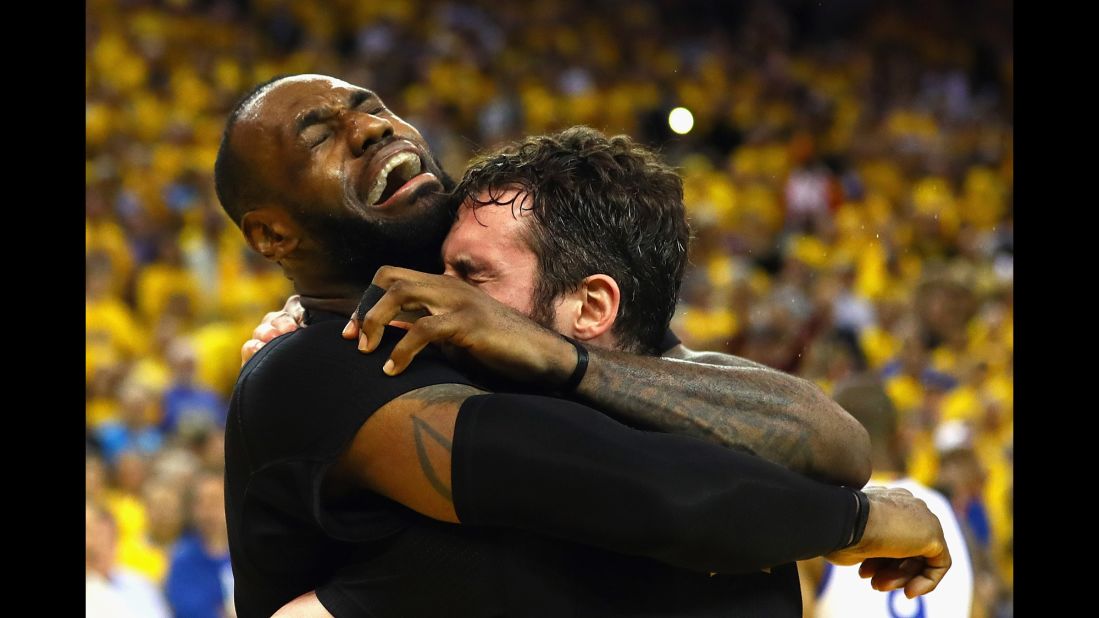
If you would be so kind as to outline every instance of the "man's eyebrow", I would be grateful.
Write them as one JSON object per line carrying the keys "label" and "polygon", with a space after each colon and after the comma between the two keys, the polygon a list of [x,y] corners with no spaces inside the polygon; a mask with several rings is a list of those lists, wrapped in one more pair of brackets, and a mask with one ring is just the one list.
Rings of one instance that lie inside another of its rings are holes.
{"label": "man's eyebrow", "polygon": [[450,265],[461,274],[466,275],[479,272],[482,270],[482,266],[467,255],[461,255],[450,260]]}
{"label": "man's eyebrow", "polygon": [[[337,110],[327,107],[311,109],[298,118],[296,125],[296,131],[299,133],[307,127],[327,120],[336,114]],[[351,91],[348,101],[349,108],[354,109],[369,99],[374,98],[378,98],[376,94],[369,90],[363,89]]]}
{"label": "man's eyebrow", "polygon": [[327,120],[336,114],[336,110],[326,107],[324,108],[315,108],[301,115],[296,124],[296,131],[299,133],[307,127]]}
{"label": "man's eyebrow", "polygon": [[349,106],[352,110],[357,107],[367,100],[373,98],[377,98],[377,95],[371,91],[366,89],[352,90],[349,100]]}

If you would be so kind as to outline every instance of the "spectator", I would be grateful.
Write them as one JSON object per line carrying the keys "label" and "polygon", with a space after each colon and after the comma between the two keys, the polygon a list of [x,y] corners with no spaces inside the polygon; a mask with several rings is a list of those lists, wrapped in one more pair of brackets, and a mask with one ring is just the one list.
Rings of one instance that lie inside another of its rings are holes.
{"label": "spectator", "polygon": [[228,539],[224,511],[223,476],[206,473],[195,478],[190,497],[191,529],[174,547],[166,583],[168,599],[176,618],[219,618],[223,612],[232,613],[232,574],[228,552]]}
{"label": "spectator", "polygon": [[[281,274],[247,251],[239,231],[225,219],[213,191],[212,168],[226,114],[246,87],[281,73],[315,71],[338,75],[385,93],[387,103],[419,127],[451,175],[459,173],[472,153],[518,137],[582,123],[648,140],[681,169],[694,241],[673,328],[688,346],[726,351],[799,374],[827,388],[864,365],[881,376],[898,413],[908,475],[931,486],[953,470],[935,447],[934,433],[950,420],[964,420],[986,479],[983,491],[995,568],[1010,583],[1013,388],[1013,53],[1010,2],[849,3],[843,7],[759,2],[726,6],[703,2],[568,0],[531,7],[479,0],[457,4],[443,0],[374,3],[333,0],[331,13],[309,2],[124,2],[89,0],[86,9],[86,416],[88,497],[99,505],[122,493],[146,511],[145,547],[164,553],[173,526],[148,500],[170,503],[167,487],[182,493],[199,467],[216,470],[223,411],[239,368],[237,351],[263,313],[281,305],[291,288]],[[691,109],[696,126],[684,136],[670,132],[667,112],[676,105]],[[135,487],[129,475],[143,466],[150,481]],[[153,457],[140,466],[127,451]]]}
{"label": "spectator", "polygon": [[133,617],[168,618],[170,614],[162,592],[154,583],[138,573],[118,565],[115,561],[117,534],[113,519],[108,512],[88,501],[86,505],[86,613],[88,617],[120,618]]}
{"label": "spectator", "polygon": [[151,389],[135,380],[129,380],[120,393],[120,409],[118,421],[104,423],[97,431],[97,438],[109,463],[114,463],[122,452],[132,450],[151,455],[161,448],[164,438],[163,434],[152,421],[157,415],[157,399]]}
{"label": "spectator", "polygon": [[224,428],[227,406],[225,401],[215,392],[196,383],[195,379],[197,356],[193,346],[184,339],[175,339],[167,350],[167,359],[171,374],[171,383],[164,393],[163,400],[163,416],[159,430],[166,434],[174,434],[183,425],[200,427],[209,426]]}

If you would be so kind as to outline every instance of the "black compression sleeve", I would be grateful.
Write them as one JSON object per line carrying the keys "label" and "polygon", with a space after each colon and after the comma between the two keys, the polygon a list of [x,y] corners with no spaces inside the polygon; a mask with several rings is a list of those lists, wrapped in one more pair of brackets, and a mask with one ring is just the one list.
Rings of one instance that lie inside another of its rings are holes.
{"label": "black compression sleeve", "polygon": [[654,558],[675,566],[708,572],[743,573],[828,553],[849,543],[856,526],[857,503],[851,490],[815,482],[755,456],[711,445],[695,438],[634,430],[575,402],[530,395],[490,394],[468,398],[458,414],[453,445],[452,482],[456,513],[463,524],[508,526],[555,536],[622,553]]}

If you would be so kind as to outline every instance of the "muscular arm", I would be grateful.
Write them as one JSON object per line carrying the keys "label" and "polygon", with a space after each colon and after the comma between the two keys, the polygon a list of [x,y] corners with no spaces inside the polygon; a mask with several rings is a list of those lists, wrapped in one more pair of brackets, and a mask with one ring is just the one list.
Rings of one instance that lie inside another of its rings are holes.
{"label": "muscular arm", "polygon": [[870,474],[868,434],[862,426],[811,382],[738,357],[723,354],[694,352],[678,345],[664,358],[654,358],[589,347],[589,368],[575,393],[584,401],[629,422],[664,431],[693,436],[721,446],[739,448],[819,480],[856,487],[864,485]]}
{"label": "muscular arm", "polygon": [[[590,347],[588,372],[576,391],[581,400],[636,425],[693,436],[721,446],[744,449],[790,469],[829,482],[861,487],[870,476],[869,437],[863,427],[813,384],[806,380],[728,355],[692,352],[676,345],[676,358],[661,359]],[[503,376],[544,386],[564,384],[577,361],[572,346],[550,331],[470,285],[457,279],[384,266],[378,271],[356,314],[362,314],[362,334],[367,343],[376,339],[380,329],[402,311],[423,310],[431,315],[417,321],[393,351],[394,371],[399,372],[429,342],[442,342],[463,350],[488,369]],[[358,328],[351,326],[344,336],[356,336]]]}
{"label": "muscular arm", "polygon": [[651,557],[674,565],[701,571],[746,572],[832,551],[848,542],[854,529],[854,495],[848,490],[818,483],[756,457],[685,437],[633,430],[579,403],[529,395],[487,395],[469,386],[443,385],[421,388],[389,402],[366,421],[329,477],[331,491],[353,491],[356,486],[371,489],[430,517],[454,523],[505,526],[572,540],[618,552]]}
{"label": "muscular arm", "polygon": [[361,427],[350,446],[329,473],[328,490],[335,493],[351,492],[364,487],[403,504],[431,518],[452,523],[459,523],[454,507],[451,478],[451,460],[455,422],[461,405],[467,398],[484,392],[469,385],[442,384],[417,389],[395,399],[377,410]]}
{"label": "muscular arm", "polygon": [[[634,425],[696,437],[721,446],[741,449],[819,480],[855,487],[864,485],[870,474],[869,438],[864,428],[811,382],[735,356],[710,352],[694,352],[678,344],[661,359],[590,347],[590,366],[576,393],[581,400]],[[367,329],[376,338],[382,325],[406,308],[418,306],[407,299],[410,288],[453,304],[434,307],[434,311],[450,314],[421,321],[392,353],[400,372],[427,341],[445,342],[465,349],[474,359],[510,378],[544,385],[563,383],[575,366],[575,350],[561,338],[457,279],[386,267],[378,271],[383,287],[393,287],[381,299],[381,305],[367,313]],[[256,340],[245,345],[245,357],[264,339],[290,330],[295,310],[290,301],[282,313],[270,313],[256,332]],[[413,277],[417,285],[392,285],[400,277]],[[345,301],[336,308],[345,313],[355,310],[353,301]],[[358,324],[352,323],[344,336],[358,337]],[[365,307],[379,302],[364,296]],[[434,320],[435,329],[422,328]]]}
{"label": "muscular arm", "polygon": [[[941,528],[925,506],[908,496],[865,491],[871,508],[856,509],[857,492],[811,480],[763,459],[686,436],[634,430],[580,403],[531,395],[483,393],[437,358],[425,358],[396,378],[385,377],[381,366],[397,345],[398,330],[389,328],[378,347],[382,354],[360,354],[353,345],[338,338],[339,323],[328,320],[279,339],[244,367],[236,392],[238,449],[251,461],[266,462],[331,454],[333,468],[319,460],[304,477],[289,479],[304,484],[305,495],[331,498],[366,487],[433,518],[465,524],[513,527],[698,570],[734,573],[827,553],[845,565],[872,557],[926,556],[927,577],[907,586],[933,587],[949,565]],[[321,500],[310,504],[308,515],[338,538],[359,538],[346,519],[332,516],[348,502]],[[845,545],[856,535],[855,512],[867,514],[865,532],[856,546]],[[879,561],[875,578],[891,583],[897,577]]]}

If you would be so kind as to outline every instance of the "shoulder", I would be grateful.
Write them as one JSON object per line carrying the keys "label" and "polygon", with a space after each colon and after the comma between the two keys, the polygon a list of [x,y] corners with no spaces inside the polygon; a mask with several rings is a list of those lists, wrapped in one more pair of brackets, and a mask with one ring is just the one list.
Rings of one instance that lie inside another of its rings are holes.
{"label": "shoulder", "polygon": [[267,377],[291,370],[309,358],[323,359],[334,354],[346,358],[351,358],[357,351],[353,342],[343,340],[336,322],[328,321],[305,327],[278,337],[268,343],[244,365],[238,378],[238,384],[243,381]]}
{"label": "shoulder", "polygon": [[369,355],[358,351],[355,342],[343,339],[340,334],[343,324],[338,321],[328,321],[303,328],[275,339],[257,353],[242,371],[237,383],[231,408],[258,466],[277,459],[292,457],[328,458],[342,450],[361,425],[377,410],[397,397],[422,387],[438,384],[471,384],[468,378],[442,361],[438,353],[426,349],[400,376],[388,376],[381,369],[405,331],[387,326],[381,345]]}
{"label": "shoulder", "polygon": [[759,363],[728,354],[709,351],[698,351],[690,349],[680,343],[668,349],[663,353],[662,358],[686,361],[701,364],[724,367],[750,367],[766,369],[771,369]]}
{"label": "shoulder", "polygon": [[[332,381],[343,375],[352,374],[365,379],[377,379],[383,382],[399,381],[400,377],[390,378],[380,370],[395,346],[407,332],[398,328],[387,326],[379,346],[371,353],[359,352],[355,342],[343,339],[341,333],[343,325],[337,321],[324,321],[276,338],[259,351],[242,369],[238,383],[248,381],[290,379],[295,382],[306,380]],[[403,375],[416,375],[431,371],[445,370],[457,375],[457,371],[448,367],[434,348],[430,347],[423,352]]]}

